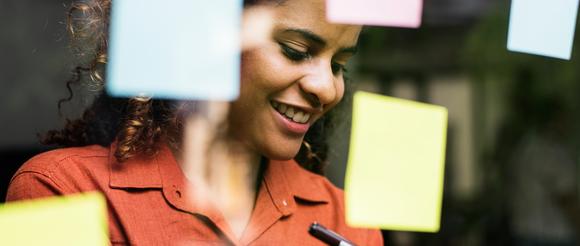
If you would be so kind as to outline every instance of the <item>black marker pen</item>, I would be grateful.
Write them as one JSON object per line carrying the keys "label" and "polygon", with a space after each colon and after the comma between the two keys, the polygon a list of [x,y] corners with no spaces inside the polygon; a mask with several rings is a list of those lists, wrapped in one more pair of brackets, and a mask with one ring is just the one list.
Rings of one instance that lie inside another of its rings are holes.
{"label": "black marker pen", "polygon": [[328,229],[321,225],[317,222],[315,222],[310,226],[309,231],[309,233],[318,239],[324,242],[329,245],[334,246],[355,246],[354,244],[340,235]]}

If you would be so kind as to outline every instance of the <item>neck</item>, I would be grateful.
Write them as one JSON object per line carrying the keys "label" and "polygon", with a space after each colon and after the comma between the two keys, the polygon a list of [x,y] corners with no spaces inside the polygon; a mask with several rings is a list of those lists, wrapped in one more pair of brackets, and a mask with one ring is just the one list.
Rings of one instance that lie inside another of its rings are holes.
{"label": "neck", "polygon": [[259,176],[260,171],[261,155],[242,142],[234,138],[229,134],[221,134],[201,121],[193,120],[187,125],[182,146],[175,154],[184,173],[192,185],[196,186],[196,190],[202,190],[206,199],[219,209],[230,223],[236,234],[240,234],[247,224],[255,203],[258,185],[261,180]]}
{"label": "neck", "polygon": [[234,201],[238,201],[246,198],[251,199],[253,205],[257,189],[257,185],[262,177],[258,177],[260,166],[261,156],[247,148],[241,143],[232,139],[223,139],[216,142],[209,154],[211,162],[207,164],[212,167],[206,180],[212,187],[215,193],[229,197]]}

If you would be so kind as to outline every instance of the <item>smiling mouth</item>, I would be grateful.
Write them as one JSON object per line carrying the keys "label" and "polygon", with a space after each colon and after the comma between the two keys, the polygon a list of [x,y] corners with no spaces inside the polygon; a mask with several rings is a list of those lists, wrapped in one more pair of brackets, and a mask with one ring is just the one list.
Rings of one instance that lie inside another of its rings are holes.
{"label": "smiling mouth", "polygon": [[271,104],[274,108],[278,112],[283,116],[292,121],[296,123],[302,124],[306,124],[309,120],[311,118],[311,114],[292,106],[285,104],[273,101],[272,100]]}

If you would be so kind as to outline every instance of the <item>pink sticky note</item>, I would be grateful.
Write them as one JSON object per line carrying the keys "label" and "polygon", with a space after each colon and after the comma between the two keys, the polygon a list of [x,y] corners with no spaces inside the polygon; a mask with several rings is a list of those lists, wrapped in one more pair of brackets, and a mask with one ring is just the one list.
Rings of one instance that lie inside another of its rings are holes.
{"label": "pink sticky note", "polygon": [[327,0],[327,17],[329,21],[338,23],[363,25],[390,26],[412,28],[417,28],[421,25],[421,20],[423,4],[423,0]]}

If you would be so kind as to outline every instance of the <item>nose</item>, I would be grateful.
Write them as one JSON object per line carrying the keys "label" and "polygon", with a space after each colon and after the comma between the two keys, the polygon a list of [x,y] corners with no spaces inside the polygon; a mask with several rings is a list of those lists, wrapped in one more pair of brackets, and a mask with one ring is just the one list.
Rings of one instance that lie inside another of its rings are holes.
{"label": "nose", "polygon": [[337,100],[338,96],[337,80],[339,79],[333,74],[330,62],[320,61],[310,67],[309,72],[300,79],[299,84],[302,91],[306,94],[309,101],[316,107],[322,107],[329,104],[333,104]]}

